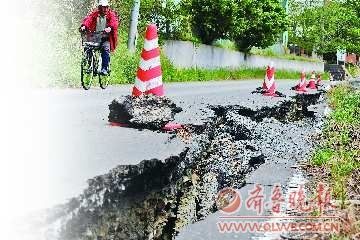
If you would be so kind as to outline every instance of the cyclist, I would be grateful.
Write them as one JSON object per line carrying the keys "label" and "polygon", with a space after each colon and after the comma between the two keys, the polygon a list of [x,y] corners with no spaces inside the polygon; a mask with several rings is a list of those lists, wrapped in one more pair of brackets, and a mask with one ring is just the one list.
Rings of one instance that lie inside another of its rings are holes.
{"label": "cyclist", "polygon": [[103,31],[109,34],[107,38],[103,39],[101,45],[101,56],[102,60],[101,75],[108,75],[109,66],[110,62],[110,51],[112,52],[117,48],[118,28],[119,23],[115,12],[110,9],[109,5],[108,0],[99,0],[98,4],[98,8],[85,17],[80,28],[80,31],[101,32]]}

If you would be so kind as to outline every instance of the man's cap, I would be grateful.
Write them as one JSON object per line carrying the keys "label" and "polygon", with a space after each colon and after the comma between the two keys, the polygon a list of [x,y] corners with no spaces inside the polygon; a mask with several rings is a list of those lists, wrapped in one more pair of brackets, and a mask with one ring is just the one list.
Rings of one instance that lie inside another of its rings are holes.
{"label": "man's cap", "polygon": [[99,6],[109,6],[109,4],[108,0],[99,0],[98,5]]}

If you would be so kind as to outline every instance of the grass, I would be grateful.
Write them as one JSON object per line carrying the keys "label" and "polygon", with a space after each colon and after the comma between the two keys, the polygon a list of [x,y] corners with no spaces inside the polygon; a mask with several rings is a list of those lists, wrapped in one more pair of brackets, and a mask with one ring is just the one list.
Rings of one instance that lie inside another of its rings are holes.
{"label": "grass", "polygon": [[350,238],[345,236],[332,236],[330,240],[350,240]]}
{"label": "grass", "polygon": [[[173,65],[162,52],[161,55],[161,64],[163,72],[163,78],[164,82],[178,82],[199,81],[222,80],[260,79],[263,79],[266,71],[262,68],[249,68],[227,69],[215,69],[211,70],[195,68],[185,69],[179,69],[173,66]],[[113,75],[117,77],[112,79],[111,83],[116,84],[133,83],[140,58],[139,58],[144,39],[139,39],[137,52],[134,54],[130,54],[127,49],[126,45],[124,41],[120,43],[118,49],[112,57],[112,67]],[[276,75],[276,79],[299,79],[299,72],[291,71],[277,70]],[[217,40],[214,44],[230,49],[234,49],[235,45],[229,40]],[[329,74],[323,74],[323,79],[329,79]],[[126,34],[123,32],[121,39],[126,39]]]}
{"label": "grass", "polygon": [[219,39],[215,41],[212,45],[214,46],[223,48],[236,51],[237,49],[237,48],[234,42],[230,40],[226,39]]}
{"label": "grass", "polygon": [[291,54],[279,54],[275,53],[272,49],[268,48],[266,49],[252,48],[250,52],[250,54],[277,58],[289,60],[305,61],[308,62],[321,62],[321,60],[315,58],[311,58],[300,56],[295,55]]}
{"label": "grass", "polygon": [[[228,69],[215,69],[211,70],[195,68],[185,69],[179,69],[175,67],[165,55],[161,52],[161,63],[163,74],[163,82],[180,82],[199,81],[222,80],[258,79],[262,79],[265,74],[265,70],[261,68],[250,68]],[[131,54],[129,53],[125,44],[121,42],[116,52],[112,57],[112,76],[116,76],[111,79],[111,84],[130,84],[134,82],[136,72],[140,60],[141,48],[138,48],[136,54]],[[294,71],[290,71],[278,70],[276,74],[276,79],[299,79],[299,73]],[[141,39],[137,46],[143,46],[143,41]]]}
{"label": "grass", "polygon": [[[360,167],[360,92],[345,85],[340,85],[329,91],[327,95],[329,104],[333,110],[327,120],[322,135],[322,140],[320,145],[314,152],[311,159],[311,163],[316,167],[321,167],[319,172],[330,172],[329,177],[320,176],[320,181],[326,182],[331,186],[333,198],[340,200],[343,211],[349,213],[354,211],[352,205],[347,204],[349,199],[348,182],[354,182],[359,185],[360,177],[355,174]],[[349,222],[349,228],[343,229],[341,233],[332,235],[331,240],[340,240],[353,239],[353,234],[359,232],[360,226],[358,222]]]}
{"label": "grass", "polygon": [[[166,82],[175,82],[198,81],[221,80],[230,80],[253,79],[260,79],[264,78],[265,70],[261,68],[250,68],[228,69],[220,69],[210,70],[194,68],[186,69],[178,69],[174,67],[168,59],[164,56],[162,56],[162,65],[164,80]],[[278,70],[276,73],[276,79],[299,79],[299,73],[294,71],[290,71]]]}
{"label": "grass", "polygon": [[[268,48],[264,49],[253,47],[250,52],[250,54],[254,55],[258,55],[268,57],[272,57],[281,59],[292,60],[302,61],[311,62],[321,62],[321,60],[319,59],[306,57],[293,55],[294,54],[279,54],[275,53],[272,49]],[[236,44],[232,41],[227,39],[217,39],[219,40],[214,41],[213,46],[219,47],[231,50],[237,50]]]}
{"label": "grass", "polygon": [[346,67],[348,71],[351,75],[353,77],[359,77],[360,75],[360,67],[352,64],[346,64]]}
{"label": "grass", "polygon": [[328,94],[328,101],[333,110],[328,119],[325,127],[323,131],[323,142],[313,154],[311,159],[311,163],[316,166],[323,166],[330,170],[330,180],[332,187],[334,197],[342,201],[342,206],[345,206],[345,202],[347,199],[347,183],[349,178],[354,171],[360,168],[360,150],[358,149],[360,138],[359,140],[360,130],[360,93],[343,84],[331,90]]}
{"label": "grass", "polygon": [[315,151],[312,158],[312,163],[317,166],[321,166],[328,163],[332,159],[334,152],[332,149],[326,148],[320,148]]}

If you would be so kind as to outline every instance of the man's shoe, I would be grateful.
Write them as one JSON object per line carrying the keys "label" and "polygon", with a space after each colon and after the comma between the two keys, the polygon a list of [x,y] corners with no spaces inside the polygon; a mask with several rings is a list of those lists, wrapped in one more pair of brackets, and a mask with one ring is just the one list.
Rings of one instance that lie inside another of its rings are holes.
{"label": "man's shoe", "polygon": [[101,75],[106,76],[108,75],[108,71],[106,69],[102,69],[100,73]]}

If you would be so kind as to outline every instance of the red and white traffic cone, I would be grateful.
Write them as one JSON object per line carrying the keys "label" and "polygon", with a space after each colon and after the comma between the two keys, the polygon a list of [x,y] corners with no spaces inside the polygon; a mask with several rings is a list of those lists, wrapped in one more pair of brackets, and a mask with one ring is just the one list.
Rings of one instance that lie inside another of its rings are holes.
{"label": "red and white traffic cone", "polygon": [[315,71],[313,71],[310,78],[308,86],[308,88],[313,89],[317,89],[316,86],[315,77],[316,79]]}
{"label": "red and white traffic cone", "polygon": [[158,39],[157,28],[155,24],[149,24],[146,30],[145,41],[143,49],[141,54],[141,58],[137,74],[134,87],[133,86],[132,96],[139,96],[143,94],[153,94],[159,96],[164,96],[164,91],[162,79],[162,72],[160,58],[160,49],[158,43]]}
{"label": "red and white traffic cone", "polygon": [[263,84],[263,90],[266,92],[262,94],[264,95],[267,96],[277,96],[276,92],[275,75],[275,69],[273,65],[273,62],[272,62],[267,66],[266,73]]}
{"label": "red and white traffic cone", "polygon": [[300,81],[299,82],[297,86],[296,84],[295,90],[301,92],[307,92],[306,87],[307,83],[306,82],[306,75],[304,69],[301,73]]}

